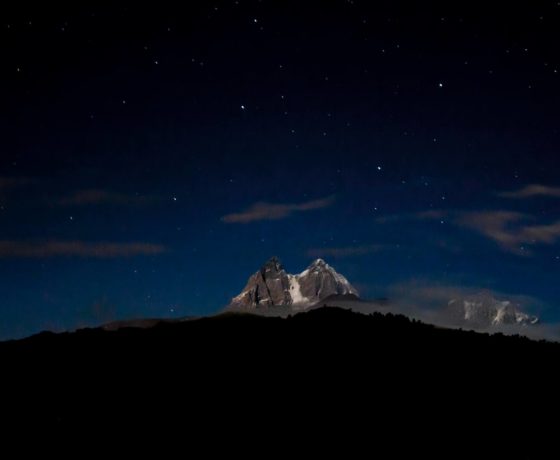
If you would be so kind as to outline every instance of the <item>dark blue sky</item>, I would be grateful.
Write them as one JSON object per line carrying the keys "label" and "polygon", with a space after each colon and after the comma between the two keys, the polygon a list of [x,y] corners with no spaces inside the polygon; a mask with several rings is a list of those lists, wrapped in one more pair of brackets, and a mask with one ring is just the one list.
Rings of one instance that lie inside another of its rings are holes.
{"label": "dark blue sky", "polygon": [[22,336],[45,328],[62,329],[126,317],[199,315],[216,312],[241,290],[248,276],[273,254],[280,257],[289,271],[300,272],[315,256],[322,256],[355,284],[366,298],[390,295],[394,286],[421,281],[428,285],[482,288],[531,299],[545,319],[560,320],[558,278],[560,263],[559,97],[560,93],[560,8],[556,2],[540,1],[522,6],[508,4],[479,8],[467,2],[407,4],[403,2],[329,1],[241,1],[189,2],[187,8],[126,6],[98,8],[92,6],[20,8],[6,10],[0,24],[1,73],[0,242],[0,338]]}

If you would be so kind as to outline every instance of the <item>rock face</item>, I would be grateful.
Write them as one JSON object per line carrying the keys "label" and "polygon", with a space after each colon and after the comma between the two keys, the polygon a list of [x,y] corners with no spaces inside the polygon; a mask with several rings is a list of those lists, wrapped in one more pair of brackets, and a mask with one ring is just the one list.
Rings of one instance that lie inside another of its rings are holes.
{"label": "rock face", "polygon": [[535,324],[540,320],[535,316],[530,315],[521,311],[519,306],[514,304],[508,300],[498,300],[490,293],[483,292],[479,294],[459,299],[454,299],[449,302],[448,306],[454,317],[461,322],[468,325],[485,328],[506,325],[531,325]]}
{"label": "rock face", "polygon": [[261,267],[261,269],[251,276],[241,294],[234,298],[231,302],[232,306],[246,307],[257,306],[265,307],[277,305],[286,305],[290,304],[291,299],[289,291],[290,287],[290,280],[279,259],[273,257]]}
{"label": "rock face", "polygon": [[292,283],[291,292],[297,291],[297,285],[299,285],[299,289],[303,298],[307,302],[316,303],[328,297],[335,295],[351,295],[358,296],[357,290],[350,284],[346,278],[338,273],[322,259],[317,259],[304,271],[300,274],[295,276]]}
{"label": "rock face", "polygon": [[296,310],[304,309],[318,303],[322,300],[334,295],[351,295],[357,297],[359,293],[352,286],[345,277],[339,274],[322,259],[315,260],[308,268],[298,275],[287,274],[278,258],[273,257],[258,271],[250,277],[248,282],[242,292],[231,301],[229,309],[244,310],[249,311],[283,306],[292,308]]}

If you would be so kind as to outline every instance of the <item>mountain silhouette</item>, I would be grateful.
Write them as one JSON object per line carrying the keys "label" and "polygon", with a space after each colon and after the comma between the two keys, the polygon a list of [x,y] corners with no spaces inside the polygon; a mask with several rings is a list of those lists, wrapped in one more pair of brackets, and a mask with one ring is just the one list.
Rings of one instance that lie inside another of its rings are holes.
{"label": "mountain silhouette", "polygon": [[[59,434],[77,428],[127,430],[138,424],[155,427],[172,420],[194,439],[243,439],[273,443],[287,437],[316,434],[318,452],[337,442],[349,449],[370,446],[382,428],[396,436],[421,430],[466,429],[467,420],[476,420],[478,431],[498,433],[500,424],[513,420],[531,436],[524,422],[538,417],[543,401],[555,395],[558,381],[554,364],[560,359],[560,344],[533,340],[518,336],[491,335],[435,327],[398,315],[376,313],[368,315],[326,306],[283,318],[229,312],[215,317],[172,322],[158,322],[151,327],[129,327],[85,329],[72,333],[42,333],[23,340],[0,343],[0,351],[5,399],[0,418],[25,430],[55,428]],[[536,449],[529,443],[515,449],[524,453]],[[403,452],[404,445],[392,445],[395,452]],[[432,445],[428,452],[437,457],[437,446]],[[498,436],[502,454],[506,451]],[[485,421],[486,413],[494,415]]]}

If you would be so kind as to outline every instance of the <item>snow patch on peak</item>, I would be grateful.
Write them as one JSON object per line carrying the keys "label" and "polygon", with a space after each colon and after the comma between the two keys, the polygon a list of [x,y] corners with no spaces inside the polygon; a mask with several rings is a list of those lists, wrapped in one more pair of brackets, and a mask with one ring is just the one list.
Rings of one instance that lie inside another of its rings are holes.
{"label": "snow patch on peak", "polygon": [[312,302],[308,298],[302,295],[301,291],[301,287],[299,283],[298,275],[294,276],[294,275],[289,275],[290,291],[290,295],[292,299],[292,305],[308,305]]}
{"label": "snow patch on peak", "polygon": [[311,263],[307,269],[308,270],[314,272],[329,271],[333,269],[322,259],[316,259],[315,261]]}
{"label": "snow patch on peak", "polygon": [[497,299],[490,294],[484,292],[464,299],[453,299],[448,302],[448,306],[458,311],[462,311],[462,316],[465,321],[485,327],[490,326],[496,326],[516,324],[520,325],[535,324],[539,321],[537,317],[527,314],[520,310],[520,306],[509,300],[501,300]]}
{"label": "snow patch on peak", "polygon": [[293,275],[286,273],[278,258],[271,258],[261,269],[250,278],[242,293],[232,299],[232,307],[236,308],[251,309],[262,307],[289,306],[299,307],[299,309],[318,304],[321,300],[333,295],[345,295],[352,294],[359,298],[359,295],[346,278],[338,273],[322,259],[316,259],[308,268],[297,275]]}
{"label": "snow patch on peak", "polygon": [[243,292],[236,296],[232,299],[233,302],[237,302],[241,301],[244,297],[248,295],[250,293],[247,291],[243,291]]}
{"label": "snow patch on peak", "polygon": [[504,323],[506,319],[506,317],[508,313],[505,307],[502,303],[497,309],[495,317],[492,320],[492,324],[496,325]]}

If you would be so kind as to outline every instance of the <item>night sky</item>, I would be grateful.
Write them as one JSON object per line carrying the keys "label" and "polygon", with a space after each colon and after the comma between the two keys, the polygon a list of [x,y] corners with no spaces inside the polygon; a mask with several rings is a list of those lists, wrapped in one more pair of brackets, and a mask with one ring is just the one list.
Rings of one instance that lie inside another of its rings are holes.
{"label": "night sky", "polygon": [[560,123],[560,5],[557,1],[511,2],[478,8],[471,2],[328,1],[186,1],[181,9],[160,4],[100,7],[83,6],[4,7],[0,21],[1,80],[0,93],[0,338],[20,337],[45,329],[59,330],[130,317],[174,317],[216,313],[241,291],[248,277],[273,255],[280,257],[289,272],[298,272],[320,256],[346,276],[366,298],[391,297],[396,291],[484,289],[522,299],[545,320],[560,321]]}

